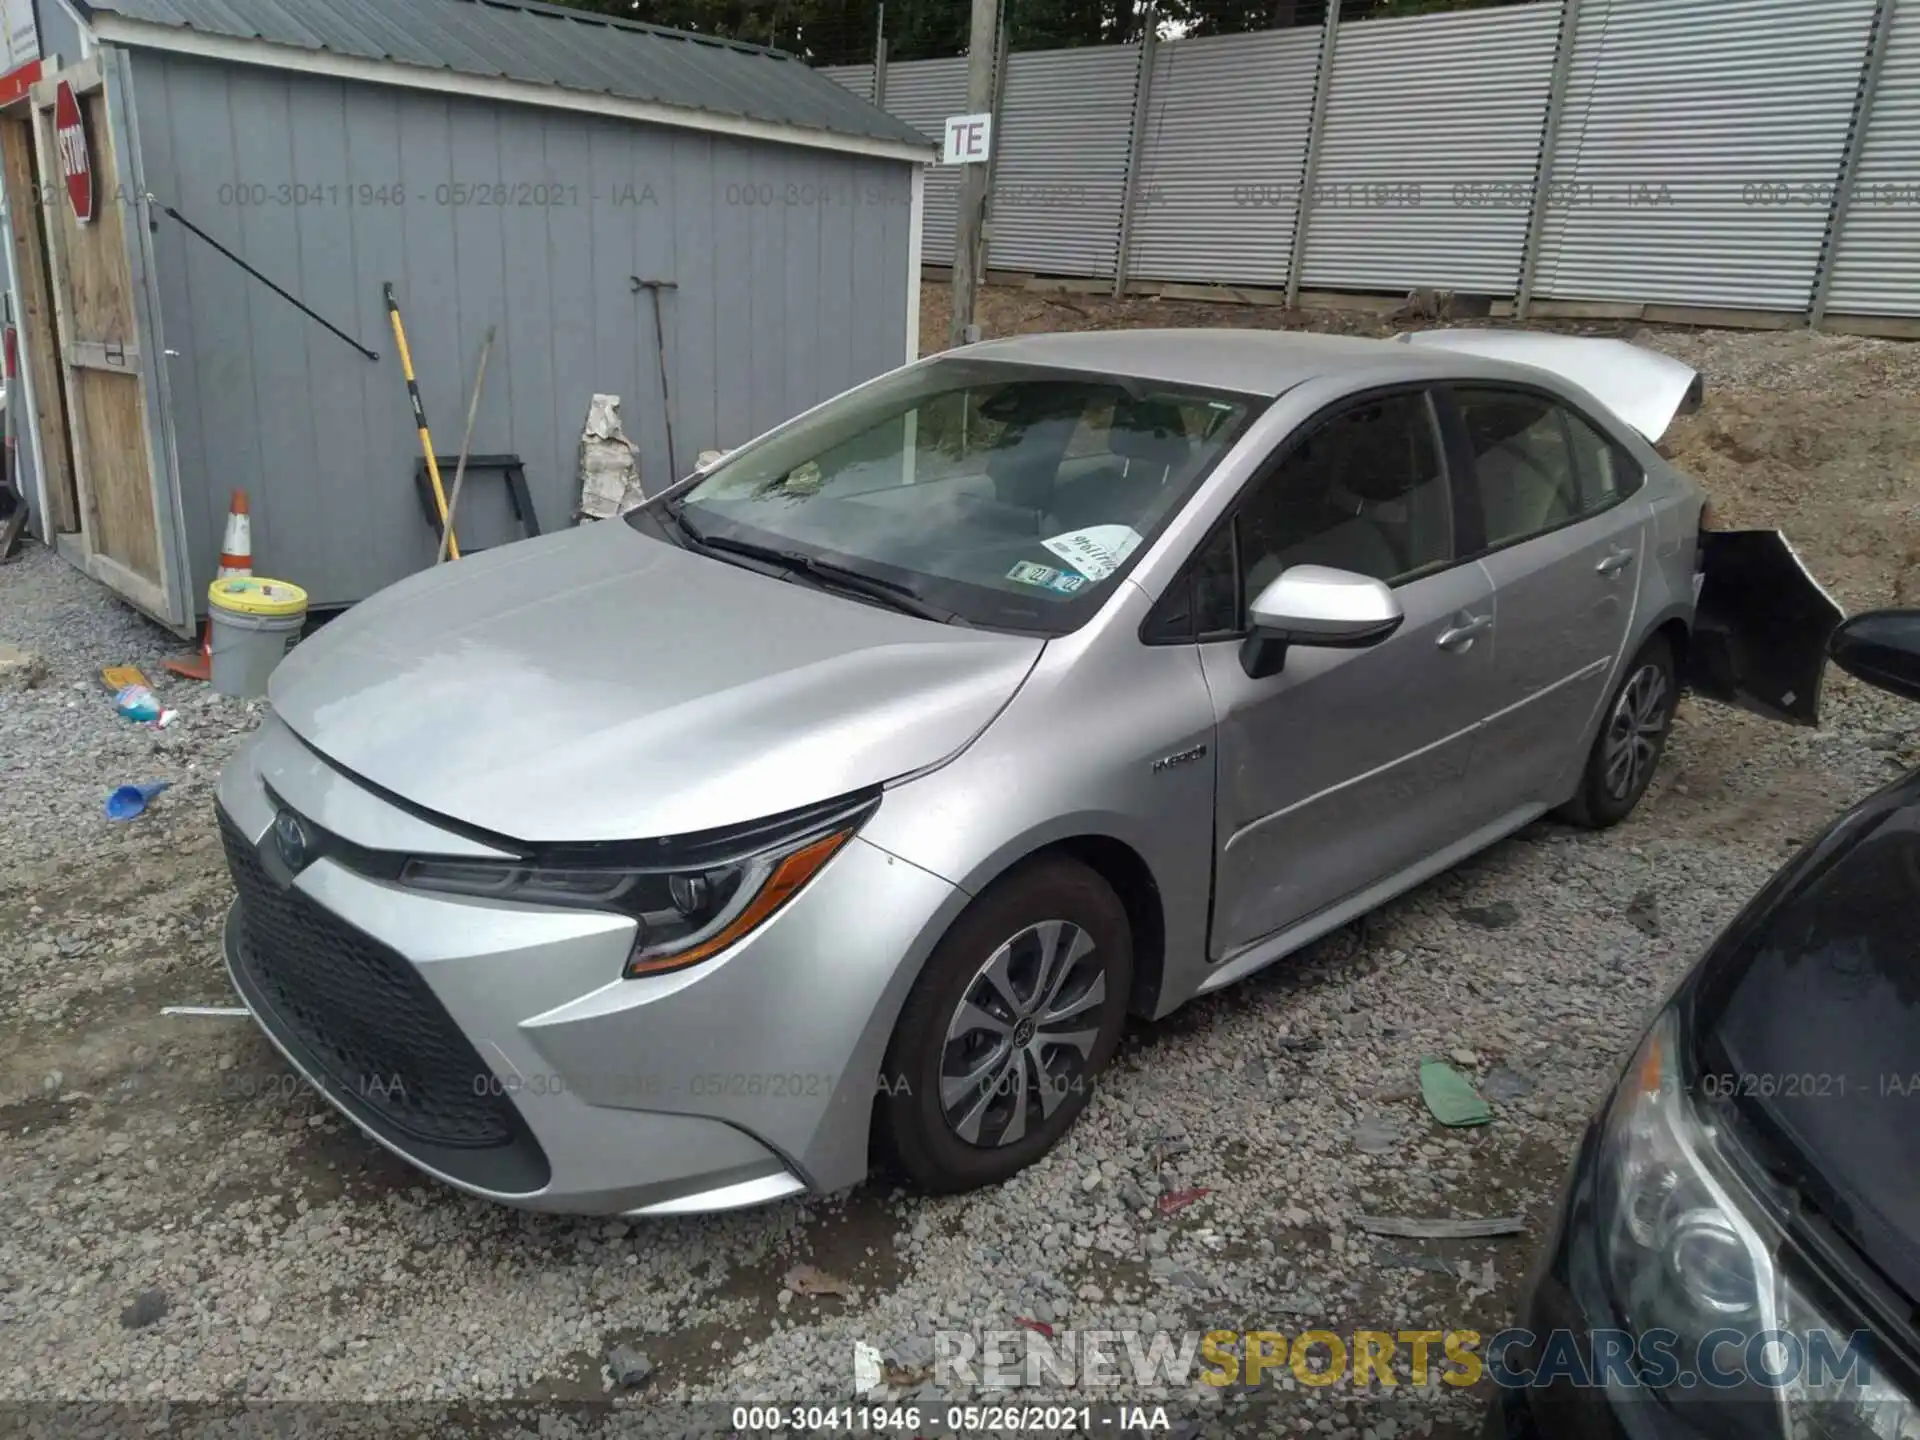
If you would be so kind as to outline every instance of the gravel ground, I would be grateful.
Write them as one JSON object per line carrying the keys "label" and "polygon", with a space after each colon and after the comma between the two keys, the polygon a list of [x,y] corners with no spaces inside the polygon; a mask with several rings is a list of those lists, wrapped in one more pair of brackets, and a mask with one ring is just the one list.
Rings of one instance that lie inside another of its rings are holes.
{"label": "gravel ground", "polygon": [[[639,1225],[508,1212],[422,1180],[312,1100],[247,1021],[162,1016],[165,1003],[233,1003],[217,954],[217,925],[229,894],[210,817],[211,779],[256,712],[163,677],[158,661],[177,644],[41,549],[0,570],[0,641],[41,655],[46,675],[0,695],[0,1401],[248,1400],[459,1402],[458,1424],[502,1434],[532,1414],[499,1406],[626,1399],[684,1424],[699,1417],[666,1401],[851,1399],[854,1342],[882,1349],[893,1396],[930,1395],[934,1332],[1004,1330],[1022,1321],[1081,1330],[1499,1329],[1510,1313],[1578,1135],[1651,1010],[1709,938],[1793,848],[1845,805],[1920,761],[1908,711],[1837,676],[1822,731],[1793,731],[1695,702],[1684,706],[1655,788],[1629,823],[1602,835],[1541,823],[1261,976],[1130,1034],[1100,1094],[1057,1152],[1000,1190],[931,1201],[879,1187],[727,1217]],[[1715,487],[1742,519],[1786,521],[1844,602],[1857,607],[1891,595],[1909,563],[1896,525],[1860,542],[1858,486],[1890,486],[1855,448],[1807,448],[1797,489],[1763,456]],[[1077,1391],[1076,1400],[1162,1398],[1195,1431],[1389,1437],[1470,1435],[1486,1398],[1481,1390],[1307,1388],[1287,1379],[1259,1390]],[[1672,336],[1728,390],[1728,416],[1821,414],[1913,383],[1920,351],[1862,342],[1773,354],[1781,336]],[[1450,1054],[1496,1103],[1494,1124],[1458,1133],[1432,1126],[1415,1096],[1417,1063],[1426,1053]],[[1526,1235],[1473,1242],[1378,1241],[1353,1228],[1353,1214],[1526,1217]],[[182,715],[167,732],[141,730],[115,717],[96,670],[139,663]],[[114,783],[172,780],[148,816],[116,826],[100,810]],[[1703,415],[1682,454],[1718,433]]]}

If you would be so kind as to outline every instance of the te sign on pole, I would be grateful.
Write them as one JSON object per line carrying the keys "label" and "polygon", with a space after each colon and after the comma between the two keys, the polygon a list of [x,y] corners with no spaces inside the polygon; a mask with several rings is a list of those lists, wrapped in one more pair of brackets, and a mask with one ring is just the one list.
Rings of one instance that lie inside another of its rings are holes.
{"label": "te sign on pole", "polygon": [[62,79],[57,86],[54,116],[57,148],[68,194],[76,219],[83,225],[92,222],[95,208],[95,186],[90,151],[82,109],[70,82]]}
{"label": "te sign on pole", "polygon": [[944,123],[943,165],[987,163],[990,153],[992,113],[948,117]]}

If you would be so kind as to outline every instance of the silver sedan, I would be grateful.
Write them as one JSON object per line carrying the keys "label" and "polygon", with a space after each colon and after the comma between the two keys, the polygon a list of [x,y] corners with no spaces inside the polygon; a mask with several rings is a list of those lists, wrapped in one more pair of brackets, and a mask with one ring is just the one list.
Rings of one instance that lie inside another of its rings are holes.
{"label": "silver sedan", "polygon": [[624,518],[493,550],[403,581],[301,643],[272,678],[273,717],[221,778],[219,817],[239,896],[225,928],[232,981],[286,1058],[370,1136],[455,1187],[527,1208],[653,1214],[722,1209],[857,1183],[876,1162],[936,1192],[998,1182],[1047,1152],[1081,1113],[1130,1013],[1153,1018],[1253,972],[1548,812],[1604,827],[1632,811],[1658,763],[1682,683],[1788,721],[1813,722],[1832,607],[1775,534],[1703,532],[1701,490],[1662,461],[1653,441],[1701,391],[1685,366],[1614,341],[1448,330],[1397,342],[1203,330],[1041,336],[978,344],[881,376],[742,447]]}

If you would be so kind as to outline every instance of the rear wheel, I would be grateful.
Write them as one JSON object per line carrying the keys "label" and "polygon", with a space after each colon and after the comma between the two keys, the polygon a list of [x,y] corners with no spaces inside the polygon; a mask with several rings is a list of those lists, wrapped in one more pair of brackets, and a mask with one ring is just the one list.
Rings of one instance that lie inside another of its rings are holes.
{"label": "rear wheel", "polygon": [[1112,1055],[1124,1023],[1132,972],[1131,938],[1124,909],[1110,887],[1092,870],[1064,856],[1035,862],[999,880],[974,901],[936,948],[907,1001],[888,1048],[878,1106],[878,1134],[887,1157],[918,1187],[938,1194],[998,1183],[1039,1158],[1066,1132],[1090,1098],[1096,1076]]}
{"label": "rear wheel", "polygon": [[1677,696],[1672,649],[1665,638],[1658,636],[1650,639],[1629,665],[1611,700],[1584,769],[1579,790],[1560,812],[1568,821],[1594,828],[1605,828],[1620,822],[1633,810],[1648,788],[1670,732]]}

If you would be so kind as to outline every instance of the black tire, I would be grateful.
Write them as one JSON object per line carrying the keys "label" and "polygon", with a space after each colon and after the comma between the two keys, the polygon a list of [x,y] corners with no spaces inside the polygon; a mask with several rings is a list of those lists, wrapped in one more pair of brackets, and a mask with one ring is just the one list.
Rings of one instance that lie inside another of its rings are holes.
{"label": "black tire", "polygon": [[[1132,939],[1123,905],[1093,870],[1063,855],[1030,862],[992,884],[965,910],[936,947],[906,1002],[888,1047],[875,1111],[881,1156],[918,1189],[947,1194],[1001,1182],[1045,1154],[1070,1127],[1088,1100],[1123,1031],[1133,967]],[[963,1000],[971,998],[1002,1029],[970,1028],[955,1038]],[[986,974],[1003,949],[1009,952],[998,968],[1016,1001],[1034,1007],[1025,1020]],[[1041,989],[1049,937],[1056,959],[1050,1008]],[[1095,1031],[1083,1056],[1074,1044],[1050,1043],[1049,1034],[1084,1036]],[[1088,950],[1051,922],[1063,922],[1091,943]],[[1070,1009],[1067,1019],[1047,1021],[1046,1014]],[[994,1054],[1007,1056],[1003,1069],[991,1070]],[[943,1102],[942,1078],[952,1081]],[[984,1074],[968,1086],[961,1079]]]}
{"label": "black tire", "polygon": [[[1598,829],[1612,827],[1630,814],[1644,794],[1656,770],[1671,729],[1678,692],[1671,646],[1662,635],[1650,638],[1625,669],[1608,702],[1574,796],[1558,812],[1573,824]],[[1631,738],[1639,740],[1639,753],[1623,762],[1620,747]],[[1620,768],[1627,765],[1624,783]]]}

